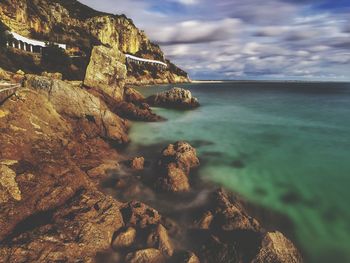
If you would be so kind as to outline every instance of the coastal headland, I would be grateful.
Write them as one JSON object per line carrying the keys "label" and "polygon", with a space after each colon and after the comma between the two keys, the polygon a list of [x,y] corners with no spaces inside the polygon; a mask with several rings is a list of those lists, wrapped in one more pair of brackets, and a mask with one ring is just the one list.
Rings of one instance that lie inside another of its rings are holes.
{"label": "coastal headland", "polygon": [[[28,37],[49,37],[53,31],[55,38],[69,39],[72,46],[81,43],[80,50],[86,54],[80,57],[85,61],[80,68],[71,60],[62,71],[43,70],[45,63],[26,50],[20,50],[16,47],[1,47],[0,81],[0,262],[209,262],[294,263],[303,262],[297,247],[283,234],[253,217],[250,210],[240,198],[220,187],[202,181],[194,175],[200,164],[200,157],[190,142],[177,141],[167,146],[153,158],[158,161],[152,162],[143,156],[126,157],[122,151],[129,142],[128,130],[133,121],[165,121],[162,117],[153,113],[151,106],[172,107],[183,110],[200,107],[200,98],[194,98],[190,91],[178,88],[146,98],[129,86],[137,85],[184,82],[189,81],[187,74],[165,59],[159,47],[155,45],[125,17],[98,13],[74,1],[11,1],[0,2],[1,21],[10,29]],[[193,200],[199,188],[205,191],[205,201],[193,206],[183,207],[176,213],[168,212],[176,199]],[[161,69],[154,65],[140,64],[128,61],[126,57],[128,53],[150,60],[162,61],[167,64],[167,69]],[[160,201],[156,208],[133,197],[156,194]],[[121,198],[114,198],[108,193],[111,187]],[[86,42],[82,41],[72,30],[85,37]],[[17,56],[17,60],[10,60],[10,56]]]}

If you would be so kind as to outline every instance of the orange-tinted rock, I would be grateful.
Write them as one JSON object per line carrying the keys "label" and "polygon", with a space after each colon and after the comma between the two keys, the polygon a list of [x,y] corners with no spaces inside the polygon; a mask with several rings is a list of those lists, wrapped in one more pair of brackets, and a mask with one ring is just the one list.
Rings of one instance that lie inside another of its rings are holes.
{"label": "orange-tinted rock", "polygon": [[156,249],[152,248],[148,248],[148,249],[139,250],[135,252],[131,253],[129,253],[126,257],[126,262],[129,263],[162,263],[166,262],[164,257],[160,251]]}
{"label": "orange-tinted rock", "polygon": [[161,188],[166,191],[175,192],[184,192],[190,190],[189,175],[191,169],[199,165],[199,161],[196,155],[196,151],[191,145],[186,142],[176,142],[175,144],[171,144],[166,148],[162,152],[161,157],[159,161],[159,184]]}
{"label": "orange-tinted rock", "polygon": [[147,245],[158,249],[165,255],[168,256],[172,256],[174,252],[174,249],[170,239],[167,231],[163,225],[159,224],[156,228],[152,230],[147,239]]}
{"label": "orange-tinted rock", "polygon": [[263,239],[261,244],[261,248],[258,254],[252,263],[301,263],[302,261],[301,255],[291,241],[285,237],[282,233],[277,231],[275,232],[270,232],[266,233]]}

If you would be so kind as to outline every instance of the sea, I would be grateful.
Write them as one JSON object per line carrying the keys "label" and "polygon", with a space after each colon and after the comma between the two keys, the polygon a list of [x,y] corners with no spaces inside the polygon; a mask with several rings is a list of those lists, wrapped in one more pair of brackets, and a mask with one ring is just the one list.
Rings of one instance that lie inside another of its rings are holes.
{"label": "sea", "polygon": [[[343,263],[350,262],[350,83],[326,82],[301,82],[233,81],[231,82],[213,82],[175,85],[188,89],[199,99],[201,106],[197,109],[185,111],[157,108],[153,108],[154,112],[166,118],[168,121],[152,123],[136,122],[132,125],[130,136],[132,142],[129,148],[136,152],[138,149],[183,140],[194,144],[202,164],[198,172],[202,179],[221,185],[242,196],[252,203],[285,215],[292,223],[296,241],[304,256],[306,263]],[[141,87],[137,89],[146,96],[170,89],[173,85]]]}

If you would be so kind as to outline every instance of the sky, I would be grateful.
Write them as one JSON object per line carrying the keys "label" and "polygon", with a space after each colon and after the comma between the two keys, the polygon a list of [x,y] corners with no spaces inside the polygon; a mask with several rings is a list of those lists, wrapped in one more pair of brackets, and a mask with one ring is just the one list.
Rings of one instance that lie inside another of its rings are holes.
{"label": "sky", "polygon": [[133,20],[137,27],[145,31],[148,37],[154,42],[160,45],[167,58],[189,73],[192,79],[274,79],[350,81],[350,0],[216,0],[81,0],[81,2],[95,9],[115,14],[125,14]]}

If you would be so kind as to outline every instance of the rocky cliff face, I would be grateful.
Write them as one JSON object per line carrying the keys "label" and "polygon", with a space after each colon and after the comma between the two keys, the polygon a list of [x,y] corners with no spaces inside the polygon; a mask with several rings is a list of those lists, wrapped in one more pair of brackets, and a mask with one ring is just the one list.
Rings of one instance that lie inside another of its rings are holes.
{"label": "rocky cliff face", "polygon": [[[114,15],[102,13],[94,10],[74,0],[0,0],[0,18],[2,22],[14,31],[22,35],[47,41],[66,43],[72,47],[78,47],[82,50],[89,56],[93,45],[102,44],[113,47],[117,47],[121,52],[126,53],[134,54],[141,57],[165,61],[164,55],[159,46],[151,42],[144,33],[135,26],[132,20],[123,15]],[[133,69],[130,69],[128,75],[130,80],[128,82],[133,84],[142,83],[152,83],[183,82],[188,81],[188,77],[186,73],[174,66],[170,66],[167,70],[157,74],[152,74],[148,68],[143,68],[137,74],[133,74]]]}

